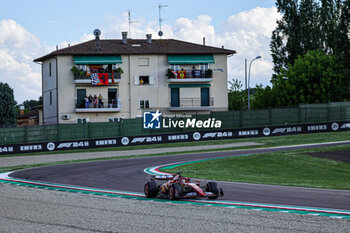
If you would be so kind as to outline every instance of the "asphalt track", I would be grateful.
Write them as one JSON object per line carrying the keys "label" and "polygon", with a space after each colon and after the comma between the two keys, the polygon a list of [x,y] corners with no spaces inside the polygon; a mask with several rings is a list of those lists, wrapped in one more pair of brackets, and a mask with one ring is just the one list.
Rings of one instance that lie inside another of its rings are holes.
{"label": "asphalt track", "polygon": [[[175,155],[173,156],[151,157],[131,159],[110,160],[97,162],[79,163],[35,168],[18,171],[10,174],[10,177],[38,181],[86,187],[132,192],[143,193],[143,186],[149,176],[144,173],[144,168],[165,164],[205,159],[242,155],[301,149],[323,147],[334,145],[349,144],[350,142],[332,143],[271,148],[207,153]],[[294,187],[265,185],[228,182],[219,182],[220,186],[224,188],[225,196],[219,199],[241,202],[260,203],[282,205],[286,205],[350,210],[350,191],[338,190],[315,189]]]}

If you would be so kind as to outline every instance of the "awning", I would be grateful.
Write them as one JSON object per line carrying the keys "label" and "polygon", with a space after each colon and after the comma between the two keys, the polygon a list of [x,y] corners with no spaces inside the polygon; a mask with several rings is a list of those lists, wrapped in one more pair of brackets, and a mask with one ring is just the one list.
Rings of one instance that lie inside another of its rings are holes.
{"label": "awning", "polygon": [[210,63],[214,63],[214,59],[213,55],[168,55],[168,60],[169,64],[193,64]]}
{"label": "awning", "polygon": [[84,65],[89,64],[111,64],[122,63],[122,60],[120,55],[114,55],[112,56],[74,56],[74,63],[76,64],[80,64]]}

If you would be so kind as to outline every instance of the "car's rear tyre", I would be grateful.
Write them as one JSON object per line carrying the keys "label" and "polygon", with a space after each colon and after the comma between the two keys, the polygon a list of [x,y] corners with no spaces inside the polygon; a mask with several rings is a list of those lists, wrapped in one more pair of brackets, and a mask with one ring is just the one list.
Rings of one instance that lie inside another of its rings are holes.
{"label": "car's rear tyre", "polygon": [[171,200],[179,200],[181,196],[181,186],[179,184],[175,183],[173,184],[172,184],[169,190],[169,196]]}
{"label": "car's rear tyre", "polygon": [[146,197],[149,198],[154,198],[156,197],[158,192],[157,187],[157,185],[155,181],[149,181],[151,182],[147,182],[144,187],[144,192]]}
{"label": "car's rear tyre", "polygon": [[207,189],[208,191],[213,193],[214,195],[215,196],[210,196],[209,199],[217,199],[219,195],[219,190],[217,186],[217,183],[215,182],[208,182],[207,185]]}

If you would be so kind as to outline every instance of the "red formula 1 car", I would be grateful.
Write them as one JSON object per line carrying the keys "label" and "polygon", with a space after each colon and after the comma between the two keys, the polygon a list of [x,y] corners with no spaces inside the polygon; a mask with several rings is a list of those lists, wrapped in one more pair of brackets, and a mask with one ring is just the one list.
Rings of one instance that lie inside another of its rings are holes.
{"label": "red formula 1 car", "polygon": [[[156,198],[176,200],[188,198],[203,198],[216,199],[220,196],[224,196],[222,188],[218,187],[216,182],[208,182],[204,185],[200,185],[200,181],[191,182],[190,178],[183,177],[179,174],[174,176],[170,175],[160,176],[153,176],[150,181],[146,182],[144,189],[145,196],[148,198]],[[157,184],[156,180],[161,181],[165,181],[160,184]]]}

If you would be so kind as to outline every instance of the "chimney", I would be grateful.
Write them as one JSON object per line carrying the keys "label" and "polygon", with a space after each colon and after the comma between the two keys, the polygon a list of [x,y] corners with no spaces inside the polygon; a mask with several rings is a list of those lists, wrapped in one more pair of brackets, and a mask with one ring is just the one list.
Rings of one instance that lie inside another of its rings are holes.
{"label": "chimney", "polygon": [[127,44],[127,32],[122,32],[122,42],[123,44]]}
{"label": "chimney", "polygon": [[146,34],[147,39],[147,43],[150,44],[152,43],[152,34]]}
{"label": "chimney", "polygon": [[205,45],[205,37],[203,37],[203,45]]}
{"label": "chimney", "polygon": [[24,115],[24,107],[25,106],[21,105],[19,107],[20,112],[20,116]]}
{"label": "chimney", "polygon": [[224,49],[224,45],[222,45],[222,49]]}
{"label": "chimney", "polygon": [[95,38],[95,51],[100,51],[101,50],[100,45],[100,39],[98,35],[96,35]]}

